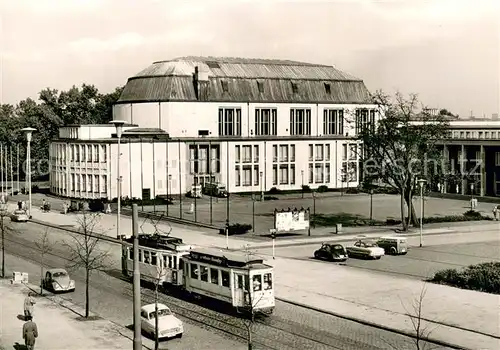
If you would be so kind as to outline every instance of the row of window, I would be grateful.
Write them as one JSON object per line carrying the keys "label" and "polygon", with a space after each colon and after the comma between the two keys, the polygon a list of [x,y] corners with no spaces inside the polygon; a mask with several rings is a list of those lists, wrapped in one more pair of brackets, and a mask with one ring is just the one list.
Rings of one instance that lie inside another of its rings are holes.
{"label": "row of window", "polygon": [[452,133],[452,138],[469,139],[495,139],[500,138],[500,131],[460,131],[454,130]]}
{"label": "row of window", "polygon": [[[219,136],[242,136],[241,108],[219,108],[218,125]],[[255,136],[277,136],[277,108],[255,108],[254,129]],[[311,135],[311,108],[290,108],[289,130],[290,136],[302,136]],[[344,135],[344,109],[332,109],[326,108],[323,112],[323,135]],[[376,109],[356,109],[356,117],[355,121],[356,127],[356,132],[359,133],[368,125],[374,127],[375,123]]]}
{"label": "row of window", "polygon": [[107,158],[107,150],[106,145],[73,144],[69,145],[69,149],[66,144],[53,144],[53,149],[54,155],[58,164],[65,164],[66,160],[68,160],[71,162],[84,162],[91,163],[106,162]]}
{"label": "row of window", "polygon": [[[142,263],[154,266],[158,266],[159,260],[157,255],[160,255],[161,259],[161,268],[167,268],[177,270],[177,265],[181,271],[183,268],[183,260],[178,258],[177,256],[173,255],[159,254],[156,251],[152,251],[144,249],[138,249],[138,261]],[[128,249],[128,258],[133,261],[134,255],[133,249]]]}
{"label": "row of window", "polygon": [[253,165],[235,165],[235,186],[253,186],[259,186],[259,177],[261,176],[259,172],[259,167],[258,163]]}
{"label": "row of window", "polygon": [[[290,81],[290,88],[294,94],[298,94],[299,92],[300,82],[298,81]],[[230,93],[229,84],[230,83],[226,80],[222,80],[220,81],[221,85],[221,88],[223,93]],[[331,95],[332,91],[331,87],[331,83],[327,82],[324,82],[323,85],[325,92],[327,95]],[[258,91],[260,95],[261,94],[264,93],[264,81],[260,81],[256,81]],[[219,67],[221,66],[214,62],[212,63],[208,63],[208,66],[212,68],[221,68]]]}
{"label": "row of window", "polygon": [[80,174],[71,174],[70,187],[70,191],[76,191],[94,193],[106,193],[107,185],[107,175],[102,175]]}
{"label": "row of window", "polygon": [[241,146],[237,145],[236,147],[235,145],[235,163],[258,163],[259,161],[259,147],[258,145],[254,145],[252,149],[252,145],[247,145]]}
{"label": "row of window", "polygon": [[190,158],[190,174],[209,174],[216,173],[220,172],[220,145],[199,145],[195,144],[189,146]]}
{"label": "row of window", "polygon": [[230,278],[229,271],[223,269],[219,269],[200,264],[194,263],[188,264],[189,265],[190,275],[191,279],[200,280],[204,282],[210,283],[221,286],[226,287],[230,287]]}

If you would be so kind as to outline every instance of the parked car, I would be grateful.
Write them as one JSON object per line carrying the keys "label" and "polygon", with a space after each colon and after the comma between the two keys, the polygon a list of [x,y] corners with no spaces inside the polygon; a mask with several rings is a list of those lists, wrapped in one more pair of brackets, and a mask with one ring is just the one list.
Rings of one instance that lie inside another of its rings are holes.
{"label": "parked car", "polygon": [[[177,337],[181,338],[184,330],[182,321],[177,318],[166,305],[158,303],[158,331],[159,335],[158,338],[170,338]],[[146,305],[141,308],[141,328],[144,333],[155,339],[155,303]]]}
{"label": "parked car", "polygon": [[11,213],[10,216],[11,221],[18,222],[25,222],[29,221],[29,217],[26,211],[24,210],[20,210],[18,209]]}
{"label": "parked car", "polygon": [[358,240],[351,246],[347,246],[346,249],[349,257],[369,258],[376,259],[380,259],[385,253],[384,248],[378,247],[376,243],[372,241],[366,240]]}
{"label": "parked car", "polygon": [[386,253],[393,255],[407,254],[408,249],[407,246],[407,237],[396,237],[388,236],[386,237],[382,237],[378,239],[376,243],[379,247],[383,248]]}
{"label": "parked car", "polygon": [[346,250],[342,245],[338,244],[333,244],[323,243],[320,249],[316,250],[314,253],[314,258],[331,261],[338,261],[345,262],[348,258],[348,254]]}
{"label": "parked car", "polygon": [[50,290],[54,292],[73,292],[75,289],[75,281],[71,279],[68,273],[65,269],[59,268],[49,269],[46,273],[45,277],[42,282],[42,287],[47,290]]}

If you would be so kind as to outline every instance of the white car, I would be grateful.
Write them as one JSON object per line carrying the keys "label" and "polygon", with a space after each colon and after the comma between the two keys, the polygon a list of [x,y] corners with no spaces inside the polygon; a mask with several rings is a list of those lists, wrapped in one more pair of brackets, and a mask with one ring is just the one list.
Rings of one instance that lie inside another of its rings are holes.
{"label": "white car", "polygon": [[10,217],[11,221],[18,222],[25,222],[29,221],[29,217],[26,211],[22,210],[15,210],[15,211],[11,213]]}
{"label": "white car", "polygon": [[[158,338],[170,338],[177,337],[181,338],[184,330],[182,321],[177,318],[166,305],[158,303]],[[141,328],[143,332],[149,335],[154,339],[155,337],[155,303],[146,305],[141,308]]]}
{"label": "white car", "polygon": [[347,246],[346,249],[349,257],[355,257],[366,258],[379,259],[386,254],[383,248],[377,246],[375,242],[364,240],[358,240],[351,246]]}
{"label": "white car", "polygon": [[47,290],[50,290],[55,293],[68,292],[75,292],[75,281],[71,279],[68,273],[65,269],[59,268],[55,268],[47,270],[45,277],[42,282],[42,287]]}

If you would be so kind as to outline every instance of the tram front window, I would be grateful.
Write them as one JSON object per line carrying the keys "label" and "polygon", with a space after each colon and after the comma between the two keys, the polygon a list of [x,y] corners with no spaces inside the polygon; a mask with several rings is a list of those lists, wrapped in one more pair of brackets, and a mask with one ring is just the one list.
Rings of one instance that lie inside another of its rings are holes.
{"label": "tram front window", "polygon": [[227,271],[221,270],[221,272],[222,286],[227,287],[231,286],[230,285],[230,279],[229,272]]}
{"label": "tram front window", "polygon": [[262,276],[260,275],[254,275],[252,280],[253,290],[254,291],[261,291],[262,289]]}
{"label": "tram front window", "polygon": [[264,290],[268,290],[272,289],[272,275],[271,273],[267,273],[265,274],[264,275]]}
{"label": "tram front window", "polygon": [[212,268],[210,270],[210,275],[211,283],[214,284],[219,284],[219,279],[218,274],[219,270]]}

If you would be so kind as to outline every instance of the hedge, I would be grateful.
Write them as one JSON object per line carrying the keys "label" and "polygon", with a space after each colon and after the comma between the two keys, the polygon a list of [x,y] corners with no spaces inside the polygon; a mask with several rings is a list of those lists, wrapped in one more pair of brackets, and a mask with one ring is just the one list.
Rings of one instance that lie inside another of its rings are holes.
{"label": "hedge", "polygon": [[487,262],[469,266],[460,271],[456,269],[447,269],[436,272],[432,279],[428,280],[431,282],[460,288],[495,294],[500,294],[500,262]]}

